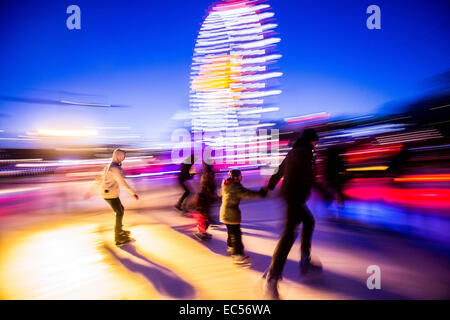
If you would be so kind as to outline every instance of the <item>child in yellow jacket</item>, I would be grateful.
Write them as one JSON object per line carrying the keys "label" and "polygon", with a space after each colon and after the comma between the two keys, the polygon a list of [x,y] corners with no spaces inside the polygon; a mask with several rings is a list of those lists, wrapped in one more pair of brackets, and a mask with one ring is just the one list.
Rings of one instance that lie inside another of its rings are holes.
{"label": "child in yellow jacket", "polygon": [[231,255],[234,262],[239,264],[244,263],[249,263],[249,257],[244,254],[244,247],[242,241],[242,235],[240,226],[241,222],[241,211],[239,207],[241,199],[264,198],[267,194],[267,189],[261,189],[258,191],[254,191],[244,188],[241,183],[242,179],[242,175],[240,170],[231,170],[229,173],[229,177],[222,182],[222,204],[220,210],[220,221],[226,224],[228,234],[227,243],[227,253]]}

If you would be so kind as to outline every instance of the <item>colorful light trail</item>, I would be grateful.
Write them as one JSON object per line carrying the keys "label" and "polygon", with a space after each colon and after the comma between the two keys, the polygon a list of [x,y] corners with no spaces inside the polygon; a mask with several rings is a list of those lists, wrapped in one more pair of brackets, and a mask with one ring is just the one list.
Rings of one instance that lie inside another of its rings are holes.
{"label": "colorful light trail", "polygon": [[227,0],[217,2],[211,6],[199,32],[194,51],[191,76],[190,106],[193,132],[215,132],[231,130],[239,131],[234,137],[246,135],[245,131],[257,129],[260,125],[261,113],[279,110],[273,106],[266,108],[266,98],[280,94],[281,90],[277,89],[275,79],[283,75],[273,66],[281,56],[276,50],[276,45],[281,39],[275,36],[274,30],[277,26],[273,21],[274,12],[270,12],[270,6],[259,0]]}

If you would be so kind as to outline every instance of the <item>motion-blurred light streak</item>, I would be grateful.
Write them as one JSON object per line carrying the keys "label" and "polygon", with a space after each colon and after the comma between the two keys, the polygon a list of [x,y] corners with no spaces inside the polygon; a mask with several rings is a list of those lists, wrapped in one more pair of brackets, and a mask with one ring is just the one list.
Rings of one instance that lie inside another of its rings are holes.
{"label": "motion-blurred light streak", "polygon": [[388,167],[388,166],[367,166],[367,167],[349,168],[345,170],[351,172],[356,171],[384,171],[389,168]]}
{"label": "motion-blurred light streak", "polygon": [[[281,90],[275,89],[269,81],[282,76],[281,72],[275,70],[270,66],[282,57],[276,51],[276,45],[280,40],[273,31],[277,26],[272,20],[274,13],[270,11],[270,6],[258,0],[238,0],[234,1],[219,1],[212,5],[202,25],[196,42],[191,70],[190,114],[192,121],[192,132],[214,132],[232,130],[246,130],[272,126],[272,124],[260,124],[261,114],[278,110],[277,107],[264,108],[265,102],[264,98],[281,94]],[[245,136],[247,132],[243,131],[233,137]]]}
{"label": "motion-blurred light streak", "polygon": [[91,103],[77,102],[73,101],[61,100],[60,102],[64,104],[76,105],[85,106],[105,107],[112,107],[112,105],[108,104],[103,104]]}
{"label": "motion-blurred light streak", "polygon": [[41,188],[39,187],[30,187],[26,188],[19,188],[5,189],[1,189],[0,191],[0,195],[3,195],[12,194],[26,192],[38,190]]}
{"label": "motion-blurred light streak", "polygon": [[325,112],[320,112],[322,113],[317,113],[303,116],[297,117],[286,118],[285,121],[288,123],[294,123],[304,121],[306,121],[318,119],[325,119],[330,117],[330,114]]}
{"label": "motion-blurred light streak", "polygon": [[423,174],[425,175],[412,175],[399,177],[394,179],[395,182],[438,182],[442,181],[449,182],[450,180],[450,174],[435,174],[429,175]]}
{"label": "motion-blurred light streak", "polygon": [[73,130],[51,129],[38,129],[37,132],[27,132],[27,135],[32,136],[53,137],[91,137],[99,135],[97,130]]}

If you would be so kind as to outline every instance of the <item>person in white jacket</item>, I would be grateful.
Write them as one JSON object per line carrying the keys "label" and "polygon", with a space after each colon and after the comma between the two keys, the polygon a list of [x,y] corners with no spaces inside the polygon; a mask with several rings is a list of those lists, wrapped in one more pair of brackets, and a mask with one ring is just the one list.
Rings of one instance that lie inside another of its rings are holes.
{"label": "person in white jacket", "polygon": [[126,152],[120,149],[114,150],[111,162],[105,167],[102,177],[99,182],[100,190],[101,195],[114,211],[116,216],[115,223],[115,239],[116,245],[121,245],[129,242],[133,239],[130,236],[130,232],[122,229],[122,222],[124,214],[124,208],[120,200],[120,190],[119,186],[123,187],[127,192],[137,200],[139,199],[138,195],[135,192],[129,185],[126,180],[121,165],[125,158]]}

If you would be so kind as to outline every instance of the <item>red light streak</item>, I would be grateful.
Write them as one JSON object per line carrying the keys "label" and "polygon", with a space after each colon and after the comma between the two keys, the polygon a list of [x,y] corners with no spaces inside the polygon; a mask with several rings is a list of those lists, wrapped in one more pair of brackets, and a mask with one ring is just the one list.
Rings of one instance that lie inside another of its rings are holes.
{"label": "red light streak", "polygon": [[302,117],[294,119],[287,120],[287,123],[291,123],[305,121],[313,120],[323,118],[327,118],[331,115],[328,113],[327,114],[323,114],[306,117]]}
{"label": "red light streak", "polygon": [[450,190],[437,188],[429,189],[424,188],[412,189],[404,189],[378,185],[380,186],[373,185],[371,186],[353,186],[345,190],[345,195],[355,199],[367,201],[374,200],[382,200],[389,203],[393,203],[410,206],[433,208],[450,208]]}

